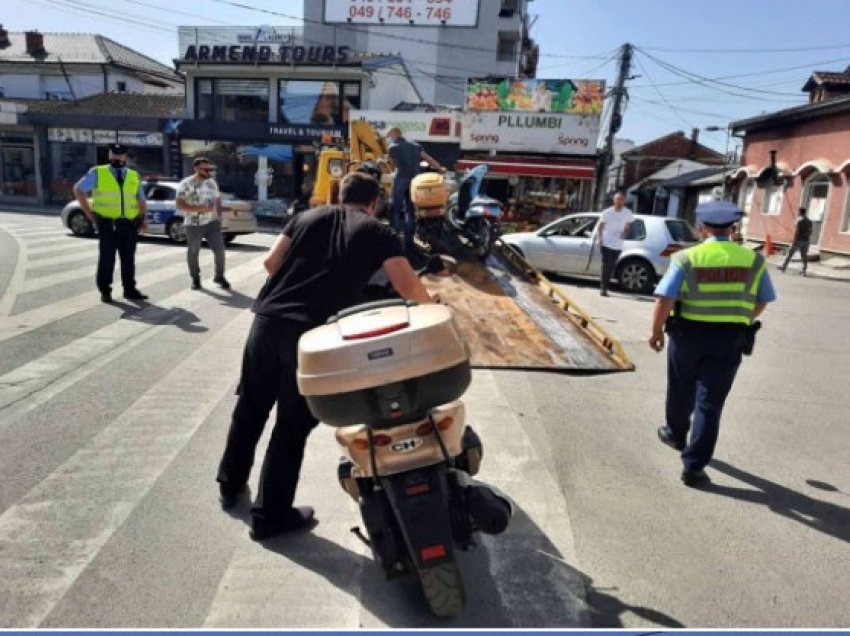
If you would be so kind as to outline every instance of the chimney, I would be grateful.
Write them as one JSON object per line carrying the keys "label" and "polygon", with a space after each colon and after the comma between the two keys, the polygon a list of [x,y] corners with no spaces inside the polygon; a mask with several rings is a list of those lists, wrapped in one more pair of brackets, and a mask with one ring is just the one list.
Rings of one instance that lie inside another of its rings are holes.
{"label": "chimney", "polygon": [[692,128],[691,140],[694,144],[698,143],[699,135],[700,132],[699,128]]}
{"label": "chimney", "polygon": [[28,54],[33,55],[44,52],[43,35],[37,31],[28,31],[25,33],[26,45],[26,50]]}
{"label": "chimney", "polygon": [[8,35],[8,31],[0,24],[0,49],[5,48],[11,45]]}

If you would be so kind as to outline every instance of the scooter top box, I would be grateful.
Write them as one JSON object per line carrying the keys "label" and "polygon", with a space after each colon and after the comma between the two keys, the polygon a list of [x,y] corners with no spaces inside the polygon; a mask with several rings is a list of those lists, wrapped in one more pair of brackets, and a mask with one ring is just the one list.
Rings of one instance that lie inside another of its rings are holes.
{"label": "scooter top box", "polygon": [[304,395],[314,416],[327,424],[341,426],[362,423],[378,426],[397,425],[423,415],[427,410],[460,398],[471,380],[468,349],[447,306],[433,304],[409,305],[401,301],[384,301],[354,308],[341,313],[327,324],[306,332],[299,341],[297,379],[300,392]]}
{"label": "scooter top box", "polygon": [[449,194],[445,178],[442,174],[429,172],[420,174],[414,177],[411,183],[410,189],[411,199],[415,207],[420,208],[437,208],[444,207],[447,202]]}

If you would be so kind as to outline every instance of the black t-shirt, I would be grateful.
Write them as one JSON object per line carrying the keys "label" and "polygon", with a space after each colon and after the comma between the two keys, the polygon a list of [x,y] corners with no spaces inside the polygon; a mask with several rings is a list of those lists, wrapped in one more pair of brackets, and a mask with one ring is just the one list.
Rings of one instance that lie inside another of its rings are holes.
{"label": "black t-shirt", "polygon": [[323,206],[305,212],[293,218],[282,232],[292,240],[279,269],[266,281],[253,306],[253,311],[258,314],[314,326],[324,323],[331,315],[360,301],[368,281],[387,259],[404,255],[401,243],[394,230],[355,207],[337,206]]}

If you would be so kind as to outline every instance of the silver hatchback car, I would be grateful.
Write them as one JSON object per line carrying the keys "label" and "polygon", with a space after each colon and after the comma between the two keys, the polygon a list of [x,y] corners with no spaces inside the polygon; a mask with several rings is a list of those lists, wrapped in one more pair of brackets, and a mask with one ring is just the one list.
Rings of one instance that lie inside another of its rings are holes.
{"label": "silver hatchback car", "polygon": [[[601,253],[597,243],[591,259],[591,249],[593,233],[601,214],[596,212],[584,212],[570,215],[557,220],[535,232],[516,233],[503,235],[502,240],[520,252],[532,266],[539,270],[563,275],[599,279],[601,275]],[[635,215],[635,220],[616,267],[615,276],[621,287],[630,292],[651,293],[657,281],[667,268],[672,254],[680,250],[698,244],[699,238],[693,227],[686,220],[656,216]]]}

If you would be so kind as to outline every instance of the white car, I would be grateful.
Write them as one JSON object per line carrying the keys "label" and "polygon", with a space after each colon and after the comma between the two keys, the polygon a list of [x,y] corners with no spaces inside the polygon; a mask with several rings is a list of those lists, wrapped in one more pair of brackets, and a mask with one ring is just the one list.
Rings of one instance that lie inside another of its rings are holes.
{"label": "white car", "polygon": [[[601,278],[601,251],[597,242],[591,255],[592,235],[601,214],[596,212],[586,212],[566,216],[534,232],[515,233],[503,235],[502,240],[520,252],[529,263],[538,270],[564,275],[597,279]],[[616,265],[615,276],[621,287],[631,292],[651,293],[657,281],[667,268],[672,254],[680,250],[698,244],[699,238],[693,227],[686,220],[656,216],[635,215],[635,221]]]}
{"label": "white car", "polygon": [[[165,235],[175,242],[184,243],[186,238],[183,226],[183,218],[178,213],[176,207],[177,190],[179,182],[175,180],[146,179],[142,182],[147,202],[147,235]],[[238,236],[257,232],[257,221],[249,202],[239,199],[232,195],[222,192],[222,228],[225,242],[229,244]],[[85,216],[77,201],[73,200],[64,207],[61,213],[62,224],[78,236],[90,236],[96,230]]]}

